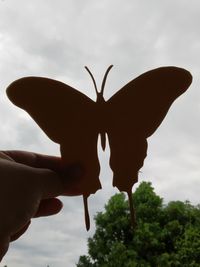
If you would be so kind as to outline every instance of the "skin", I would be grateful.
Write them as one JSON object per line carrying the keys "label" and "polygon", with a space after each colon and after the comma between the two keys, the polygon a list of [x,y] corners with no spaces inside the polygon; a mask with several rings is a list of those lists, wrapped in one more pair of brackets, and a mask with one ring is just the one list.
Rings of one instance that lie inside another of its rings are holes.
{"label": "skin", "polygon": [[0,151],[0,218],[4,218],[0,220],[0,262],[8,250],[9,246],[9,243],[19,238],[28,228],[31,222],[31,219],[43,216],[50,216],[58,213],[62,208],[62,202],[57,197],[61,195],[72,196],[81,195],[81,188],[78,187],[79,181],[83,173],[81,166],[75,164],[70,166],[63,166],[60,158],[51,156],[36,154],[31,152],[19,151]]}

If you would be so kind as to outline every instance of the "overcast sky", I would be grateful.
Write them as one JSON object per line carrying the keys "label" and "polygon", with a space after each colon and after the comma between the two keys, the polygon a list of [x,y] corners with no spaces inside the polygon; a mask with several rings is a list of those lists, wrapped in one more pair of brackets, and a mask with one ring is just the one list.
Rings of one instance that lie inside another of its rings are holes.
{"label": "overcast sky", "polygon": [[[114,64],[107,81],[105,91],[106,100],[128,82],[145,71],[161,66],[173,65],[185,68],[193,74],[193,82],[189,90],[176,101],[162,124],[153,136],[149,138],[148,156],[140,175],[140,182],[144,180],[151,181],[156,192],[163,197],[165,201],[189,199],[194,204],[200,203],[199,191],[200,187],[200,89],[199,53],[200,49],[200,2],[195,0],[169,0],[165,1],[155,0],[47,0],[0,0],[0,7],[0,145],[1,149],[17,149],[59,155],[59,147],[50,141],[31,118],[24,112],[12,104],[7,98],[5,92],[6,87],[14,80],[21,77],[33,75],[44,76],[60,80],[87,94],[91,98],[95,99],[95,93],[90,77],[83,67],[87,65],[93,73],[99,86],[105,71],[110,64]],[[74,266],[80,255],[87,252],[87,238],[93,234],[95,228],[93,219],[91,218],[91,230],[87,234],[83,219],[82,197],[65,197],[64,202],[64,210],[59,214],[50,218],[33,220],[30,230],[19,240],[13,243],[2,265],[6,264],[10,267],[47,267],[59,267]],[[101,178],[103,189],[90,197],[89,202],[91,217],[104,206],[108,199],[117,191],[112,188],[112,173],[108,166],[109,156],[109,148],[104,154],[99,148],[99,154],[101,165]]]}

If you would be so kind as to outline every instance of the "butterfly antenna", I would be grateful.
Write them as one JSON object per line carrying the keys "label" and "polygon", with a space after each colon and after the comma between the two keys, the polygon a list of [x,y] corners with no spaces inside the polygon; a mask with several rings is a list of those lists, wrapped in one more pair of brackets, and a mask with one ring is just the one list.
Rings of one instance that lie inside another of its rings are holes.
{"label": "butterfly antenna", "polygon": [[135,211],[134,208],[132,195],[132,191],[131,190],[127,192],[128,196],[129,203],[130,213],[132,226],[135,227],[136,225]]}
{"label": "butterfly antenna", "polygon": [[87,231],[90,229],[90,220],[88,207],[88,203],[87,198],[88,200],[88,195],[83,195],[84,208],[85,214],[85,223]]}
{"label": "butterfly antenna", "polygon": [[109,72],[113,66],[114,65],[110,65],[107,70],[104,76],[101,88],[101,92],[100,92],[103,97],[104,89],[107,77]]}
{"label": "butterfly antenna", "polygon": [[92,79],[95,89],[97,96],[98,94],[98,92],[96,82],[94,78],[94,77],[91,72],[87,66],[85,66],[85,68],[88,72]]}

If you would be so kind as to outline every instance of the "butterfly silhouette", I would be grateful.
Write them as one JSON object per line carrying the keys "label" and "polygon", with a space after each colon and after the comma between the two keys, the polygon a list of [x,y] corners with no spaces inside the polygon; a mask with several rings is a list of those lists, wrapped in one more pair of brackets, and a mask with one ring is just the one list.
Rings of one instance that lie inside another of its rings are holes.
{"label": "butterfly silhouette", "polygon": [[147,138],[152,135],[161,123],[175,99],[187,90],[192,81],[192,76],[187,70],[171,66],[167,67],[161,67],[147,72],[141,75],[127,84],[107,101],[103,98],[105,83],[112,64],[107,70],[104,76],[100,92],[97,89],[95,80],[89,69],[85,67],[89,73],[93,81],[97,97],[95,102],[77,90],[61,82],[47,78],[39,77],[24,77],[13,82],[7,89],[7,94],[9,98],[14,104],[27,111],[52,141],[60,144],[60,149],[63,162],[67,165],[79,162],[84,166],[85,174],[79,182],[83,197],[85,209],[85,218],[87,231],[90,226],[87,198],[101,188],[101,184],[99,180],[100,166],[97,153],[97,141],[100,134],[102,150],[106,148],[106,134],[107,134],[111,153],[110,156],[110,166],[113,172],[113,185],[121,191],[127,192],[130,204],[130,209],[132,221],[134,222],[134,212],[132,200],[132,187],[138,180],[138,172],[143,165],[147,150]]}

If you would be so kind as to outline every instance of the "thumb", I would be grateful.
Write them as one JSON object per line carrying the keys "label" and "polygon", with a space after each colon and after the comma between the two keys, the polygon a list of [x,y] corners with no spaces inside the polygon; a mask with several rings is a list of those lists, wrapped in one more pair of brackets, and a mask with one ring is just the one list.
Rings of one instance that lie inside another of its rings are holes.
{"label": "thumb", "polygon": [[35,169],[38,173],[40,177],[40,182],[42,186],[42,191],[43,189],[42,196],[44,198],[51,198],[59,196],[59,195],[72,196],[80,195],[80,190],[77,186],[84,175],[84,171],[83,167],[79,164],[72,164],[68,166],[60,168],[60,170],[56,172],[53,171],[49,169]]}
{"label": "thumb", "polygon": [[64,192],[64,183],[60,176],[56,173],[48,169],[35,169],[38,176],[39,184],[40,182],[40,187],[42,191],[42,199],[54,198],[60,195]]}

